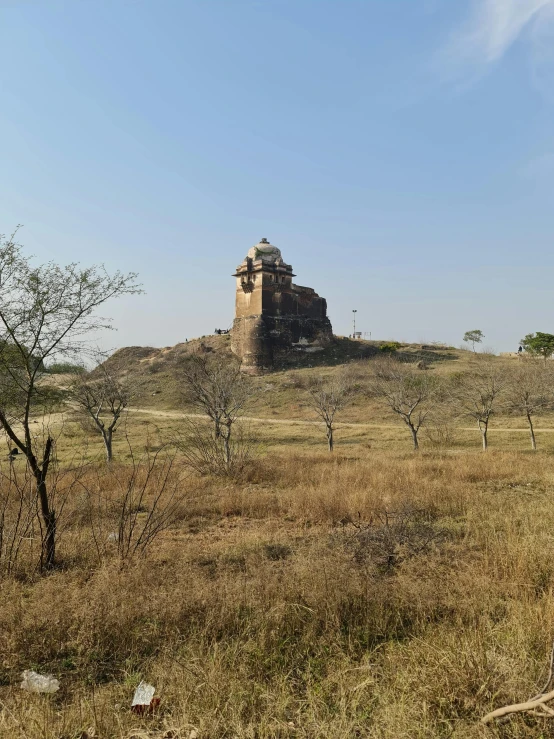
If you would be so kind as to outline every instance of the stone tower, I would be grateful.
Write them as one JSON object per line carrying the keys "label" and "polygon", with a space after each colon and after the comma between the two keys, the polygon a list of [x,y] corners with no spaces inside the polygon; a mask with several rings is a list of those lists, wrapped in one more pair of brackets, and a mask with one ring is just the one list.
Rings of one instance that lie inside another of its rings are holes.
{"label": "stone tower", "polygon": [[272,245],[264,238],[249,250],[246,258],[236,269],[236,303],[235,318],[232,331],[232,349],[241,358],[243,371],[250,374],[258,374],[273,367],[276,361],[293,350],[304,351],[317,351],[332,339],[332,327],[327,315],[326,301],[317,295],[313,289],[296,285],[291,281],[294,276],[291,265],[285,263],[278,248]]}

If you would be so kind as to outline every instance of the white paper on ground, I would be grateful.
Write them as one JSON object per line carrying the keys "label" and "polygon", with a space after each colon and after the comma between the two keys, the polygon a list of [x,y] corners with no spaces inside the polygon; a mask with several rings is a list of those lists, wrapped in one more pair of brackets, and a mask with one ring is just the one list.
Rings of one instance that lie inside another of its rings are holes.
{"label": "white paper on ground", "polygon": [[61,683],[51,675],[42,675],[31,670],[25,670],[22,674],[23,679],[20,687],[25,690],[38,693],[53,693],[58,691]]}
{"label": "white paper on ground", "polygon": [[134,695],[131,708],[132,707],[139,705],[149,706],[154,695],[155,691],[155,687],[143,681],[141,681],[137,687]]}

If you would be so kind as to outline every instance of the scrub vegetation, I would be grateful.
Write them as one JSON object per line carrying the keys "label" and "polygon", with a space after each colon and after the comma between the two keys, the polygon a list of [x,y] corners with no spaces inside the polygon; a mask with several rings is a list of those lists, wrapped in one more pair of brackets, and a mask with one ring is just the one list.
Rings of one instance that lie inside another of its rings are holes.
{"label": "scrub vegetation", "polygon": [[[72,409],[36,417],[38,429],[47,424],[57,452],[51,479],[58,517],[57,563],[53,569],[40,573],[41,534],[33,513],[33,485],[23,457],[0,462],[3,530],[0,629],[0,736],[53,739],[81,737],[377,737],[381,738],[500,737],[515,739],[550,735],[550,719],[525,715],[485,726],[479,721],[489,710],[533,696],[544,682],[553,632],[554,425],[540,380],[534,430],[538,451],[532,451],[523,406],[506,381],[488,429],[489,451],[481,451],[482,434],[465,413],[446,412],[471,369],[473,353],[457,352],[456,357],[417,371],[433,389],[435,415],[421,427],[418,452],[404,421],[371,388],[391,371],[381,356],[334,367],[299,368],[254,379],[250,398],[236,424],[248,438],[249,457],[233,476],[193,467],[173,440],[186,438],[189,388],[174,409],[130,409],[114,437],[114,460],[106,464],[101,436],[72,417]],[[333,453],[328,453],[324,425],[313,410],[313,391],[348,377],[349,401],[336,415]],[[18,687],[24,669],[55,675],[62,687],[55,695],[32,695]],[[151,716],[130,713],[130,700],[140,679],[153,683],[162,702]],[[499,370],[522,372],[522,361],[479,357]],[[193,418],[208,434],[215,422]],[[451,390],[436,396],[441,381]]]}
{"label": "scrub vegetation", "polygon": [[[500,726],[482,727],[478,720],[490,709],[533,695],[544,678],[554,616],[553,463],[550,455],[497,451],[454,454],[370,450],[354,443],[346,452],[304,449],[266,453],[243,480],[223,482],[210,476],[196,477],[166,457],[145,461],[136,469],[125,462],[91,465],[72,488],[64,508],[57,569],[42,577],[31,567],[38,546],[30,531],[16,568],[2,579],[0,698],[0,735],[8,737],[76,738],[93,726],[96,737],[187,737],[195,729],[200,737],[536,737],[547,731],[548,719],[520,717]],[[156,714],[137,718],[129,710],[133,690],[142,678],[154,684],[162,700]],[[24,668],[56,675],[63,687],[52,697],[24,693],[18,686]],[[170,514],[152,544],[133,550],[126,546],[129,516],[136,522],[135,541],[158,502],[157,515]]]}

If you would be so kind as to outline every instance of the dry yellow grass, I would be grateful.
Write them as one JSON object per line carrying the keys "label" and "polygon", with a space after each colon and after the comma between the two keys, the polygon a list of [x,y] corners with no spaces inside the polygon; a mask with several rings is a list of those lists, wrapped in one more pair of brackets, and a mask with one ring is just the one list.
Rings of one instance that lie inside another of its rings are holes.
{"label": "dry yellow grass", "polygon": [[[543,682],[554,631],[554,418],[538,420],[539,453],[530,452],[528,433],[520,419],[498,415],[491,426],[489,453],[480,453],[480,433],[465,421],[454,423],[444,445],[422,431],[422,453],[413,454],[408,430],[372,401],[360,397],[339,416],[335,455],[326,452],[324,429],[313,422],[301,391],[313,374],[332,374],[341,368],[323,367],[281,372],[256,380],[257,395],[247,423],[258,447],[258,460],[239,481],[193,476],[178,459],[172,477],[183,496],[173,523],[143,555],[122,560],[112,539],[118,503],[132,472],[131,454],[156,453],[180,426],[182,411],[170,406],[132,411],[113,445],[117,461],[107,473],[100,439],[57,414],[48,420],[58,435],[58,458],[65,471],[81,458],[88,465],[73,488],[71,472],[59,484],[70,492],[61,520],[58,570],[42,577],[31,569],[37,541],[29,538],[16,571],[0,581],[0,738],[73,739],[87,734],[102,739],[186,737],[197,731],[198,739],[298,739],[368,737],[375,739],[501,738],[522,739],[554,736],[554,726],[542,718],[518,716],[505,723],[483,728],[478,719],[492,708],[530,697]],[[141,679],[154,683],[162,700],[158,714],[138,718],[128,710],[134,689]],[[53,696],[30,695],[18,687],[24,668],[55,674],[63,687]],[[430,371],[442,374],[469,367],[470,353],[457,351]],[[145,521],[157,488],[152,478],[138,520]],[[146,373],[143,394],[152,397]],[[351,371],[367,372],[362,363]]]}
{"label": "dry yellow grass", "polygon": [[[391,429],[391,439],[368,445],[366,430],[344,428],[338,435],[339,452],[332,456],[325,451],[323,434],[311,427],[256,426],[266,450],[254,469],[240,483],[188,476],[182,482],[184,498],[175,527],[165,532],[144,556],[121,565],[114,548],[106,547],[99,561],[80,495],[67,503],[58,571],[42,578],[33,575],[5,578],[0,585],[0,737],[72,739],[90,728],[101,738],[188,736],[193,728],[201,738],[232,737],[358,737],[425,739],[436,737],[548,737],[553,733],[545,719],[519,717],[497,727],[480,727],[477,720],[490,708],[532,695],[543,678],[553,633],[554,462],[550,454],[492,450],[486,455],[461,446],[456,453],[433,451],[412,455],[403,428]],[[141,678],[154,683],[162,700],[159,715],[139,718],[128,711],[132,693]],[[34,696],[19,690],[20,672],[29,668],[57,675],[63,687],[55,696]],[[160,442],[146,424],[133,427],[135,446]],[[103,493],[116,500],[117,488],[104,478]],[[123,461],[113,471],[123,480],[130,470]],[[503,436],[518,443],[518,434]]]}

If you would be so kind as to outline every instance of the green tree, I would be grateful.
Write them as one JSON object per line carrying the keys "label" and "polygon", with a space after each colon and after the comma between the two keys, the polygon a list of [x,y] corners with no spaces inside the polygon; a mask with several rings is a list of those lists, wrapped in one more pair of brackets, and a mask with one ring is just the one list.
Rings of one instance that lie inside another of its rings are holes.
{"label": "green tree", "polygon": [[541,356],[545,361],[554,353],[554,335],[547,333],[537,332],[526,335],[520,342],[526,352],[537,356]]}
{"label": "green tree", "polygon": [[110,327],[110,321],[96,316],[96,309],[111,298],[140,291],[134,273],[109,275],[102,266],[81,269],[77,264],[61,267],[53,263],[34,267],[12,236],[8,238],[0,236],[0,425],[11,441],[25,457],[36,484],[42,535],[41,565],[49,570],[55,564],[57,515],[47,484],[49,468],[52,462],[54,440],[47,426],[45,435],[33,433],[31,412],[40,412],[44,389],[39,381],[44,371],[44,363],[56,359],[67,360],[81,354],[86,348],[85,335],[92,331]]}
{"label": "green tree", "polygon": [[472,344],[472,349],[475,354],[475,343],[481,343],[484,337],[483,331],[479,330],[472,330],[468,331],[464,334],[463,341]]}

